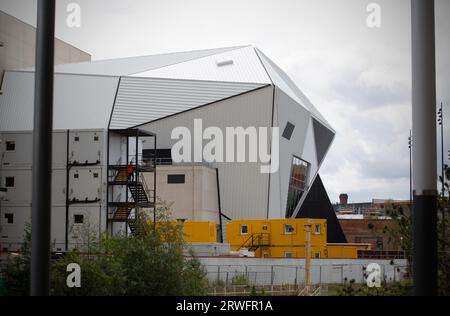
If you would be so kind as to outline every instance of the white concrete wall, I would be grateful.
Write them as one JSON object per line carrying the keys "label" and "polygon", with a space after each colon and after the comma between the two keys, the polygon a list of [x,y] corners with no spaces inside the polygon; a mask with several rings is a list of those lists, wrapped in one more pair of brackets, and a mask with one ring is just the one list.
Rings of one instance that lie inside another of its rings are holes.
{"label": "white concrete wall", "polygon": [[[218,279],[225,283],[228,279],[229,283],[235,275],[247,275],[250,284],[261,285],[304,284],[305,280],[305,259],[298,259],[254,258],[214,257],[200,257],[198,258],[207,271],[207,278],[211,283],[215,283]],[[402,280],[405,276],[407,263],[405,259],[398,259],[392,260],[366,259],[311,259],[311,284],[341,284],[344,282],[348,282],[353,279],[357,283],[365,283],[365,268],[368,264],[373,262],[379,264],[381,269],[381,279],[389,282]]]}
{"label": "white concrete wall", "polygon": [[[172,219],[182,219],[198,221],[210,221],[219,222],[218,203],[218,196],[216,176],[216,170],[203,165],[193,164],[190,165],[157,166],[157,170],[156,174],[157,180],[157,197],[164,201],[171,206],[172,214]],[[168,183],[167,179],[169,174],[185,175],[185,183],[173,184],[175,183]],[[153,173],[145,173],[145,178],[149,187],[153,187]]]}

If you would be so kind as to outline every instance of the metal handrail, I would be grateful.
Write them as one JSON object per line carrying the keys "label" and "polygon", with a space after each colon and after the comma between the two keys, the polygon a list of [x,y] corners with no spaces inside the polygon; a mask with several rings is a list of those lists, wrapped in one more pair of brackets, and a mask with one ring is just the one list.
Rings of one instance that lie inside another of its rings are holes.
{"label": "metal handrail", "polygon": [[[261,247],[270,245],[270,234],[268,233],[258,233],[254,234],[251,234],[240,247],[239,249],[246,248],[248,248],[248,246],[253,247],[258,246],[256,247]],[[268,243],[264,243],[265,240]],[[250,242],[250,245],[247,244]]]}
{"label": "metal handrail", "polygon": [[[140,182],[142,183],[143,188],[146,193],[148,197],[149,202],[152,198],[151,192],[154,191],[149,189],[146,181],[145,178],[142,173],[139,173]],[[155,197],[153,195],[153,200],[156,200],[155,199]]]}

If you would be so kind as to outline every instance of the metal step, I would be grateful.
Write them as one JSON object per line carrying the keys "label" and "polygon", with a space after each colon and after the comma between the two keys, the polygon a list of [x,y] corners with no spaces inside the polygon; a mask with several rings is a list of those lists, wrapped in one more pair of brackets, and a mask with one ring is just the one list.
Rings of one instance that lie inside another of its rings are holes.
{"label": "metal step", "polygon": [[129,185],[129,189],[134,200],[135,201],[141,203],[145,203],[149,202],[148,197],[142,185],[143,184],[137,183],[139,184],[131,184]]}
{"label": "metal step", "polygon": [[114,212],[113,217],[112,219],[115,221],[127,221],[131,211],[131,208],[127,207],[117,207],[116,211]]}

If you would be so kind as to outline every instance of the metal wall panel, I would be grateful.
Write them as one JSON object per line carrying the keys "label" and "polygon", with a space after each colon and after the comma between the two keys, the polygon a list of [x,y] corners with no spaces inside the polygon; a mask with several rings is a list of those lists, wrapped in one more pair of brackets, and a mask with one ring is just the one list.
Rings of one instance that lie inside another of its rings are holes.
{"label": "metal wall panel", "polygon": [[69,138],[69,160],[72,164],[75,160],[79,163],[86,163],[84,162],[93,163],[100,161],[103,165],[106,160],[103,151],[104,134],[100,131],[70,131]]}
{"label": "metal wall panel", "polygon": [[[0,220],[0,226],[2,227],[2,231],[0,233],[0,242],[2,250],[6,248],[10,251],[15,251],[19,250],[21,245],[23,241],[24,231],[27,223],[31,223],[31,208],[22,206],[2,206],[2,210]],[[12,224],[8,224],[4,215],[8,213],[12,213],[14,218],[14,222]]]}
{"label": "metal wall panel", "polygon": [[[0,139],[2,139],[2,143],[0,145],[1,150],[0,163],[0,168],[30,168],[32,161],[33,135],[31,131],[28,132],[8,132],[0,133]],[[54,168],[66,167],[66,132],[64,131],[53,132],[53,148],[58,150],[53,150],[52,157],[52,163]],[[6,142],[13,141],[15,145],[15,151],[6,151]]]}
{"label": "metal wall panel", "polygon": [[[54,85],[54,103],[53,126],[54,130],[81,129],[106,129],[108,124],[118,85],[119,77],[114,77],[56,74]],[[29,131],[33,129],[34,97],[34,73],[7,71],[4,78],[3,93],[0,97],[0,131]]]}
{"label": "metal wall panel", "polygon": [[74,198],[79,200],[83,200],[87,199],[89,200],[102,199],[102,187],[101,189],[102,181],[102,167],[84,167],[80,168],[74,167],[70,169],[69,177],[70,181],[69,198],[71,200]]}
{"label": "metal wall panel", "polygon": [[[285,218],[289,182],[291,169],[292,159],[294,155],[309,162],[302,154],[307,135],[307,130],[311,115],[306,109],[298,104],[293,100],[278,87],[275,90],[275,104],[274,126],[280,127],[279,154],[279,171],[271,175],[269,211],[269,218]],[[288,121],[295,126],[292,134],[290,140],[282,137],[282,133]]]}
{"label": "metal wall panel", "polygon": [[[7,188],[6,196],[6,200],[1,202],[2,207],[9,204],[31,205],[31,188],[32,184],[30,180],[31,180],[31,168],[26,169],[3,169],[1,173],[2,179],[1,187],[5,187]],[[14,178],[14,186],[12,187],[6,187],[6,180],[9,177]]]}
{"label": "metal wall panel", "polygon": [[295,218],[298,211],[306,198],[311,187],[318,173],[319,168],[319,164],[317,160],[317,154],[314,133],[313,122],[313,118],[311,118],[308,127],[305,144],[303,149],[302,156],[307,161],[310,163],[307,181],[308,181],[307,187],[292,215]]}
{"label": "metal wall panel", "polygon": [[242,82],[261,83],[266,84],[271,83],[270,79],[259,59],[253,47],[248,46],[238,49],[197,59],[190,61],[152,70],[142,73],[135,74],[135,76],[146,77],[167,78],[199,80],[226,81],[231,82]]}
{"label": "metal wall panel", "polygon": [[312,115],[316,118],[331,130],[332,130],[331,126],[322,115],[285,72],[259,50],[255,49],[274,84],[282,90],[288,95],[301,105],[310,111]]}
{"label": "metal wall panel", "polygon": [[[172,129],[179,126],[185,126],[193,133],[194,119],[203,118],[203,130],[209,126],[215,126],[224,131],[226,127],[234,127],[241,126],[245,128],[250,126],[259,127],[270,127],[272,118],[272,87],[267,87],[203,107],[195,109],[144,125],[140,128],[158,133],[158,148],[171,148],[174,143],[178,141],[171,139]],[[233,219],[240,218],[263,218],[267,217],[268,189],[269,175],[260,173],[260,163],[227,163],[213,163],[213,167],[219,168],[220,190],[222,212]]]}
{"label": "metal wall panel", "polygon": [[[104,215],[100,213],[100,207],[97,203],[96,205],[84,205],[71,207],[69,214],[69,227],[68,231],[69,243],[69,248],[72,248],[76,246],[81,247],[87,247],[88,243],[93,241],[91,240],[99,235],[99,226],[101,225],[101,221],[100,217]],[[84,215],[84,220],[82,224],[75,223],[74,218],[75,215]]]}
{"label": "metal wall panel", "polygon": [[184,80],[145,78],[124,77],[121,80],[111,121],[110,128],[115,129],[127,128],[155,120],[200,106],[245,92],[262,86],[261,84],[239,83],[212,82],[206,81]]}
{"label": "metal wall panel", "polygon": [[[55,66],[55,73],[81,74],[115,76],[124,76],[142,72],[152,69],[158,68],[210,55],[237,49],[243,46],[239,46],[235,47],[230,47],[192,51],[171,53],[123,58],[77,63],[58,65]],[[34,67],[23,70],[34,71]]]}
{"label": "metal wall panel", "polygon": [[[2,164],[0,168],[13,167],[27,167],[31,166],[32,160],[33,136],[31,132],[25,132],[21,133],[5,133],[1,134],[2,143],[0,145],[2,147],[3,155],[0,157]],[[6,151],[6,142],[14,142],[15,146],[15,151]]]}

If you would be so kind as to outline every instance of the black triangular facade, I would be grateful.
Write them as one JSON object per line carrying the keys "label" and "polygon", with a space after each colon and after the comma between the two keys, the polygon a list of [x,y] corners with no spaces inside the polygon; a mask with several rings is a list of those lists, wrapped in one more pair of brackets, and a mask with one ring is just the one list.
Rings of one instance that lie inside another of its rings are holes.
{"label": "black triangular facade", "polygon": [[296,217],[297,218],[306,218],[327,219],[327,243],[348,243],[338,220],[323,184],[319,174],[317,175]]}

